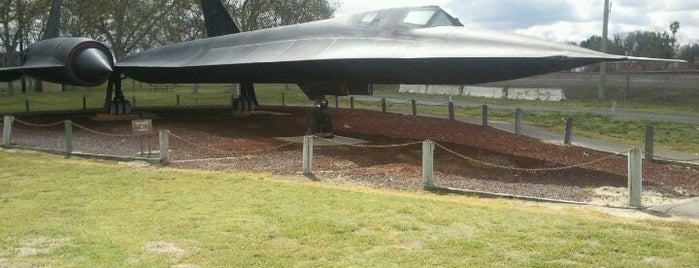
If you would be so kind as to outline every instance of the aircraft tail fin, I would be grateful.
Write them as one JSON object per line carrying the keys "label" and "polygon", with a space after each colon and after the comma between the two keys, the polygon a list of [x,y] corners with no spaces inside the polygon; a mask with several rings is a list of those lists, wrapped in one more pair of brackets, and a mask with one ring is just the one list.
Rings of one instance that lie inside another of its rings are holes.
{"label": "aircraft tail fin", "polygon": [[60,33],[61,16],[61,12],[62,0],[51,0],[51,6],[49,16],[44,35],[41,40],[44,40],[59,37]]}
{"label": "aircraft tail fin", "polygon": [[237,33],[241,32],[240,30],[221,1],[222,0],[201,0],[201,5],[204,16],[208,37],[213,37]]}

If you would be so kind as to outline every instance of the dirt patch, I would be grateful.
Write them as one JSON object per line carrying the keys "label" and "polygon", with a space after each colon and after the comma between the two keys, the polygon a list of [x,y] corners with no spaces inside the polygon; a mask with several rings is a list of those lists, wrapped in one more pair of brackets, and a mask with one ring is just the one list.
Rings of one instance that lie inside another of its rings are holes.
{"label": "dirt patch", "polygon": [[18,256],[23,257],[49,254],[53,251],[58,248],[64,247],[69,245],[70,239],[66,238],[62,238],[54,239],[56,238],[38,237],[29,237],[21,239],[19,247],[15,248],[15,251]]}
{"label": "dirt patch", "polygon": [[[615,187],[605,186],[594,189],[594,194],[589,203],[599,205],[621,207],[628,206],[629,202],[629,192],[627,188],[621,187]],[[683,198],[664,195],[661,193],[651,189],[645,189],[642,194],[642,202],[643,206],[650,207],[663,204],[674,203],[683,200]]]}
{"label": "dirt patch", "polygon": [[162,254],[166,255],[172,258],[180,259],[186,256],[187,252],[183,249],[179,248],[176,244],[170,242],[164,241],[148,241],[144,247],[144,250],[149,253]]}

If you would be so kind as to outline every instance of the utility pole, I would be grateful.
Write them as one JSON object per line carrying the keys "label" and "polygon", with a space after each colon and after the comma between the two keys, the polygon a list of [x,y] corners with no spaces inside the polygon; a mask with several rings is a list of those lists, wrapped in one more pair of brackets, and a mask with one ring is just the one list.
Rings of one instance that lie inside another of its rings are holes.
{"label": "utility pole", "polygon": [[[605,0],[604,14],[603,31],[601,49],[603,53],[608,53],[608,25],[610,9],[610,0]],[[603,101],[605,98],[606,74],[606,63],[602,62],[600,65],[600,80],[598,90],[598,100]]]}

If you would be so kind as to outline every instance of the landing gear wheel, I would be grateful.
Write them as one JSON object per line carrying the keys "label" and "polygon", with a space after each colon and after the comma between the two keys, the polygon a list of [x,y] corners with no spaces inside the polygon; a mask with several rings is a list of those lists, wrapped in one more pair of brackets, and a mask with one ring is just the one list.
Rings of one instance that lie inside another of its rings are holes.
{"label": "landing gear wheel", "polygon": [[109,110],[109,114],[114,115],[123,115],[130,114],[131,112],[131,106],[129,101],[125,100],[113,100],[110,104]]}
{"label": "landing gear wheel", "polygon": [[247,98],[242,97],[234,100],[233,105],[233,109],[238,112],[251,112],[256,110],[255,100]]}

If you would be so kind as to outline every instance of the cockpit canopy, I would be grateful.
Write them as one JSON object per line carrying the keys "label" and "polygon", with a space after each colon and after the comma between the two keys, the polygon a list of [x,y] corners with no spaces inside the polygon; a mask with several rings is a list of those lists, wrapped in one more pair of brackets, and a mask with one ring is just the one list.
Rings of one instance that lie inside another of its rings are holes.
{"label": "cockpit canopy", "polygon": [[389,27],[394,28],[425,28],[443,26],[464,26],[459,21],[437,6],[428,6],[424,7],[404,8],[389,9],[369,12],[356,15],[355,19],[359,25],[370,27],[385,28]]}

